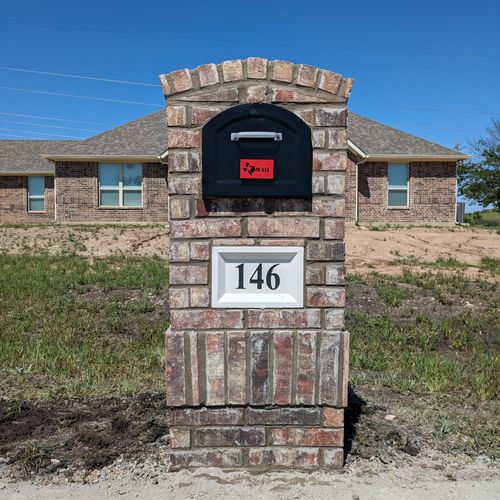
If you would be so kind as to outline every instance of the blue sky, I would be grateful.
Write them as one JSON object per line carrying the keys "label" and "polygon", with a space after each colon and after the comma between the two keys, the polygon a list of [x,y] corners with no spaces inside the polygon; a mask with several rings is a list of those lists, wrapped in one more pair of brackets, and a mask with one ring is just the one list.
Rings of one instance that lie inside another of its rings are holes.
{"label": "blue sky", "polygon": [[[177,2],[144,0],[140,2],[108,0],[77,2],[55,0],[2,2],[0,9],[0,66],[14,68],[147,83],[153,86],[124,84],[53,76],[0,69],[0,120],[0,138],[45,138],[86,137],[162,108],[164,101],[157,75],[177,69],[253,55],[314,65],[332,70],[356,79],[349,106],[352,111],[446,146],[467,145],[467,141],[481,135],[492,117],[500,114],[500,2],[494,0],[462,1],[340,1],[212,1]],[[138,102],[147,104],[128,104],[9,90],[4,87]]]}

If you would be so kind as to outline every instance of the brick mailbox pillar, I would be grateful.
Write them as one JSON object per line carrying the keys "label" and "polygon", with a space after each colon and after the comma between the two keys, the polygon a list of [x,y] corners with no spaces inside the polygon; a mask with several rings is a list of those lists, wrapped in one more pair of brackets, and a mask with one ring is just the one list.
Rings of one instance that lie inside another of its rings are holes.
{"label": "brick mailbox pillar", "polygon": [[[344,409],[347,404],[348,365],[348,333],[344,330],[345,275],[344,260],[345,175],[347,152],[347,102],[353,81],[335,73],[309,66],[255,58],[248,58],[176,71],[160,77],[167,102],[168,143],[168,182],[171,243],[169,295],[172,327],[166,332],[166,391],[171,437],[171,465],[172,469],[203,466],[263,468],[293,467],[300,468],[335,468],[343,465]],[[312,198],[202,198],[202,127],[212,118],[230,107],[247,103],[266,103],[285,108],[301,118],[311,129],[313,152]],[[295,277],[303,292],[303,304],[299,307],[214,306],[212,274],[214,263],[213,249],[222,247],[257,248],[302,248],[303,274]]]}

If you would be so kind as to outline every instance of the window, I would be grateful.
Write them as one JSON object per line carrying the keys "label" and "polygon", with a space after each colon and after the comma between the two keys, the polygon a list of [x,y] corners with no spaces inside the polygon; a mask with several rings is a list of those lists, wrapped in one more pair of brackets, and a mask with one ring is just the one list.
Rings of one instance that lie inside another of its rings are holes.
{"label": "window", "polygon": [[99,205],[103,207],[142,207],[142,164],[99,164]]}
{"label": "window", "polygon": [[388,207],[408,207],[408,195],[409,173],[409,169],[408,164],[388,164]]}
{"label": "window", "polygon": [[43,212],[45,209],[45,177],[41,176],[28,176],[28,212]]}

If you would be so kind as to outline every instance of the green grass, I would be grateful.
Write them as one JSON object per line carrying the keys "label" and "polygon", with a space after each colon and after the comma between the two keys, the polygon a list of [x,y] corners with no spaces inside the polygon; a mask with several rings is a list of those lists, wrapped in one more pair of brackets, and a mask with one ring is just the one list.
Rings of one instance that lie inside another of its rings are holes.
{"label": "green grass", "polygon": [[394,283],[380,280],[375,282],[375,288],[378,294],[384,301],[388,305],[392,307],[399,307],[403,301],[411,297],[411,293],[407,290],[401,288]]}
{"label": "green grass", "polygon": [[162,388],[162,355],[163,333],[167,326],[168,316],[165,305],[160,307],[154,303],[166,297],[167,269],[165,262],[154,258],[129,258],[117,257],[90,261],[73,255],[59,257],[39,256],[12,256],[0,255],[0,394],[29,398],[92,396],[107,394],[121,395]]}
{"label": "green grass", "polygon": [[493,275],[499,275],[500,273],[500,259],[493,258],[489,257],[482,257],[480,263],[480,269],[484,271],[488,272]]}
{"label": "green grass", "polygon": [[500,210],[494,210],[484,209],[486,210],[477,211],[473,213],[469,214],[465,214],[463,221],[474,226],[480,226],[492,228],[500,228]]}

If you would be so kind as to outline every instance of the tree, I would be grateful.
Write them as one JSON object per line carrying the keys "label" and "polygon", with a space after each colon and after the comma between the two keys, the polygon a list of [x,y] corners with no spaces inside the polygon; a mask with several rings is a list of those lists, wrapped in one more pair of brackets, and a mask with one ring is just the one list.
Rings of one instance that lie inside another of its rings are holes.
{"label": "tree", "polygon": [[487,129],[487,136],[472,143],[471,147],[474,158],[463,162],[459,165],[458,174],[459,194],[477,203],[486,208],[492,204],[496,209],[500,209],[500,120],[496,119],[492,119],[492,123]]}

